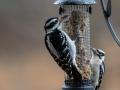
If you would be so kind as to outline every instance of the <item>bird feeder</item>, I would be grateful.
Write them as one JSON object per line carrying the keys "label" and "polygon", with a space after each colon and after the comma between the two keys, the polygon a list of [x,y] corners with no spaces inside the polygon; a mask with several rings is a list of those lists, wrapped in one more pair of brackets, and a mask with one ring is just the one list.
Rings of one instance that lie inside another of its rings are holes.
{"label": "bird feeder", "polygon": [[[71,79],[69,80],[66,76],[65,79],[65,84],[62,88],[62,90],[94,90],[94,88],[91,84],[90,75],[91,77],[91,71],[89,63],[91,57],[90,50],[90,21],[89,16],[92,12],[92,6],[90,5],[96,4],[95,0],[58,0],[53,4],[58,5],[60,5],[59,12],[60,15],[62,16],[69,15],[69,17],[65,20],[62,22],[62,26],[63,30],[67,33],[72,40],[75,40],[77,36],[78,37],[76,43],[75,42],[76,48],[76,62],[79,69],[79,73],[81,74],[82,78],[82,82],[75,82],[75,81]],[[114,31],[110,22],[109,18],[111,15],[111,0],[108,0],[107,9],[106,8],[104,2],[104,0],[100,0],[101,2],[101,4],[105,18],[106,21],[109,29],[114,39],[119,46],[120,46],[120,42],[117,36]]]}
{"label": "bird feeder", "polygon": [[97,3],[93,0],[58,0],[53,4],[58,5],[60,5],[59,12],[60,15],[62,16],[69,15],[69,17],[65,20],[63,21],[62,26],[62,27],[72,40],[76,40],[75,39],[77,36],[76,44],[75,42],[76,48],[76,62],[79,69],[79,73],[81,74],[82,78],[82,83],[73,81],[74,80],[70,80],[65,77],[65,86],[62,87],[63,90],[92,90],[94,89],[92,85],[91,84],[90,75],[91,77],[91,71],[89,63],[90,59],[90,26],[89,22],[90,22],[89,16],[92,12],[92,8],[91,5]]}

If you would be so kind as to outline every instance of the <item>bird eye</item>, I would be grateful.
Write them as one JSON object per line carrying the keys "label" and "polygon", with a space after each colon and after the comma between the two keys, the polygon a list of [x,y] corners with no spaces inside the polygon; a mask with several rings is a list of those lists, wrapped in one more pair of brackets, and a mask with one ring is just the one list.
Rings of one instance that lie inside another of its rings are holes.
{"label": "bird eye", "polygon": [[103,53],[99,54],[102,56],[105,56],[105,54]]}
{"label": "bird eye", "polygon": [[57,20],[54,22],[57,23]]}

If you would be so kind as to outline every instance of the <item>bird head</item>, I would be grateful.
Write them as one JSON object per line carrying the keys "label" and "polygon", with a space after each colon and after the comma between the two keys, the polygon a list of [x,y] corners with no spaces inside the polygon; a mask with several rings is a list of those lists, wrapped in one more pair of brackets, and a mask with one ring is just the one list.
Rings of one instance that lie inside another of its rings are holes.
{"label": "bird head", "polygon": [[55,30],[61,25],[62,21],[66,19],[68,16],[69,15],[66,15],[60,18],[56,17],[55,17],[48,19],[45,23],[44,30],[45,28],[46,33],[50,33],[50,32]]}
{"label": "bird head", "polygon": [[92,52],[92,55],[95,57],[99,57],[100,60],[104,61],[105,57],[105,52],[99,49],[91,48]]}

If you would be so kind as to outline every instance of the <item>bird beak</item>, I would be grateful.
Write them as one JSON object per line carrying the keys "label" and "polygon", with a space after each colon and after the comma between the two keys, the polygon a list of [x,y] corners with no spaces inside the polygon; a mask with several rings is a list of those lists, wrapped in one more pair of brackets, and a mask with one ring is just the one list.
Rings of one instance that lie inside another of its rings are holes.
{"label": "bird beak", "polygon": [[97,53],[96,49],[91,47],[90,49],[92,50],[94,54],[98,54]]}
{"label": "bird beak", "polygon": [[60,23],[68,17],[68,15],[66,15],[60,18],[59,19]]}
{"label": "bird beak", "polygon": [[90,49],[92,50],[94,54],[99,55],[99,54],[96,50],[96,49],[91,47]]}

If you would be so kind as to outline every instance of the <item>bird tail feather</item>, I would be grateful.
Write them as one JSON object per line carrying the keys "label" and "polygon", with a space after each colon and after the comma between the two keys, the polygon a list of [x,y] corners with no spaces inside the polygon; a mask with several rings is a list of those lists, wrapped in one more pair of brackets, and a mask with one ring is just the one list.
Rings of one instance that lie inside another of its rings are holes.
{"label": "bird tail feather", "polygon": [[78,66],[72,65],[72,72],[74,79],[75,82],[82,82],[82,77],[79,71],[77,70],[80,68],[76,67]]}

